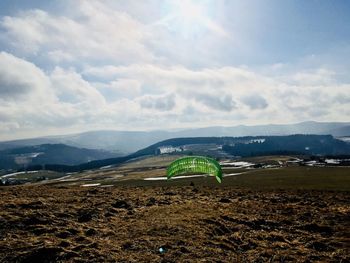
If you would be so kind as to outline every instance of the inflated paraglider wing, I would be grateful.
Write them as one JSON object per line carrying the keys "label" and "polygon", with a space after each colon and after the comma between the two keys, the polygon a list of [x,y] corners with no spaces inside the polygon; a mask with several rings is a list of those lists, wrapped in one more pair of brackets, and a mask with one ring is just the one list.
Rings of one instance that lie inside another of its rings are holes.
{"label": "inflated paraglider wing", "polygon": [[167,169],[167,178],[169,179],[174,176],[182,174],[191,173],[203,173],[215,176],[218,182],[221,183],[222,179],[222,172],[220,164],[215,160],[211,158],[200,156],[189,156],[178,159],[171,163]]}

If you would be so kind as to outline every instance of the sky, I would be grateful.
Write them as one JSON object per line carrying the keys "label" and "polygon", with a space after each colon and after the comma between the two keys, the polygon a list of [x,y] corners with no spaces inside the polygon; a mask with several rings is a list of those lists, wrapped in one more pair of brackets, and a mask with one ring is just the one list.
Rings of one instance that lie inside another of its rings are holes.
{"label": "sky", "polygon": [[199,127],[294,123],[303,121],[342,122],[350,121],[350,1],[302,0],[239,1],[235,0],[125,0],[114,1],[80,0],[35,1],[2,0],[0,4],[0,140],[4,140],[74,133],[92,130],[167,130]]}

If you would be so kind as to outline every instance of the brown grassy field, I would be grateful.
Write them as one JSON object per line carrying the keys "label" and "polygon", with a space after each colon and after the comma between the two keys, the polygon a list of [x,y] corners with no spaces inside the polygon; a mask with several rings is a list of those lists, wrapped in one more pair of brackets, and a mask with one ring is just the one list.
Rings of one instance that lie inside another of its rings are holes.
{"label": "brown grassy field", "polygon": [[[88,171],[69,175],[65,178],[38,182],[33,184],[0,188],[0,262],[350,262],[350,167],[306,167],[296,166],[268,169],[224,168],[224,174],[241,173],[237,175],[224,177],[222,184],[217,184],[214,177],[189,178],[166,181],[144,181],[148,177],[165,176],[167,166],[176,156],[162,156],[135,160],[118,167]],[[276,162],[289,160],[283,157],[277,160],[270,157],[248,161]],[[100,183],[97,187],[80,187],[84,185]]]}
{"label": "brown grassy field", "polygon": [[[350,195],[349,191],[300,190],[247,187],[239,187],[232,185],[220,186],[216,185],[206,186],[199,182],[214,178],[201,178],[190,185],[190,181],[182,180],[182,186],[170,185],[137,186],[87,187],[55,185],[0,187],[0,262],[349,262],[350,258]],[[164,253],[159,252],[160,247],[164,249]]]}

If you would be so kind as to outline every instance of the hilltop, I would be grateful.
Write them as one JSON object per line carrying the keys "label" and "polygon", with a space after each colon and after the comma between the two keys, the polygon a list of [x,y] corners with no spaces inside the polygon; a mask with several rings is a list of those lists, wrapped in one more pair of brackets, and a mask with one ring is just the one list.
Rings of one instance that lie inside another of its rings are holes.
{"label": "hilltop", "polygon": [[16,140],[0,142],[0,149],[5,149],[26,146],[30,146],[44,144],[55,144],[60,143],[80,148],[99,149],[115,152],[119,155],[127,155],[160,141],[173,138],[196,137],[231,137],[254,136],[267,136],[301,134],[332,135],[336,137],[346,136],[350,136],[350,122],[318,122],[310,121],[293,124],[277,125],[272,124],[268,125],[259,125],[251,126],[243,125],[228,127],[220,126],[200,128],[184,129],[173,131],[162,130],[152,131],[115,131],[111,130],[105,131],[91,131],[69,135],[61,135],[28,139]]}
{"label": "hilltop", "polygon": [[[12,162],[18,158],[25,158],[25,156],[30,156],[30,163],[26,165],[24,170],[48,170],[58,172],[78,172],[86,170],[97,169],[106,166],[117,166],[136,158],[169,154],[194,155],[192,154],[209,156],[220,159],[236,159],[242,157],[272,155],[281,155],[304,156],[308,158],[318,156],[317,158],[329,156],[345,158],[350,157],[350,146],[349,142],[336,139],[330,135],[292,135],[288,136],[256,136],[234,137],[209,137],[177,138],[165,140],[152,145],[129,155],[116,157],[115,154],[104,151],[81,149],[63,145],[44,145],[4,150],[2,160],[0,155],[0,161],[7,165],[12,164],[7,160],[12,157]],[[87,159],[91,159],[87,162],[83,162]],[[101,157],[108,157],[106,160]]]}

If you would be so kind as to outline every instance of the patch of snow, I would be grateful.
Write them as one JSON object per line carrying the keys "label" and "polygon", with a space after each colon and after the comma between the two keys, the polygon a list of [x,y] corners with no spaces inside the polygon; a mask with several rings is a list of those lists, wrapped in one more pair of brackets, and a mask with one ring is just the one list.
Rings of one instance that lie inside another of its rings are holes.
{"label": "patch of snow", "polygon": [[297,159],[289,160],[288,159],[287,163],[299,163],[303,161],[304,160],[300,159],[296,158]]}
{"label": "patch of snow", "polygon": [[325,159],[325,163],[330,164],[340,164],[340,161],[342,160],[336,159]]}
{"label": "patch of snow", "polygon": [[[203,177],[210,176],[212,175],[204,174],[200,174],[196,175],[191,175],[175,176],[171,178],[171,180],[176,179],[183,179],[190,178]],[[167,177],[150,177],[148,178],[144,178],[144,180],[151,181],[163,180],[167,180]],[[229,174],[224,174],[223,177],[234,176],[242,174],[243,173],[233,173]]]}
{"label": "patch of snow", "polygon": [[342,140],[342,141],[350,143],[350,137],[339,137],[336,139],[341,140]]}
{"label": "patch of snow", "polygon": [[310,166],[323,166],[325,165],[314,160],[313,161],[309,161],[305,163],[305,165]]}
{"label": "patch of snow", "polygon": [[268,169],[281,168],[277,165],[264,165],[263,167],[264,169]]}
{"label": "patch of snow", "polygon": [[74,178],[69,178],[67,179],[61,179],[63,180],[56,179],[59,180],[61,182],[68,182],[73,181],[77,181],[80,179]]}
{"label": "patch of snow", "polygon": [[94,179],[90,178],[71,178],[65,179],[60,178],[56,179],[53,180],[60,180],[58,181],[63,182],[78,181],[91,181]]}
{"label": "patch of snow", "polygon": [[71,177],[72,174],[69,174],[67,175],[53,180],[64,181],[68,178]]}
{"label": "patch of snow", "polygon": [[40,152],[36,153],[31,153],[29,157],[34,158],[35,158],[40,155],[44,153],[43,152]]}
{"label": "patch of snow", "polygon": [[177,152],[181,152],[184,150],[180,147],[166,146],[162,146],[157,148],[159,150],[160,154],[170,153]]}
{"label": "patch of snow", "polygon": [[[193,178],[197,177],[201,177],[210,176],[207,174],[200,174],[196,175],[187,175],[179,176],[175,176],[171,178],[172,180],[175,179]],[[148,180],[152,181],[157,180],[167,180],[167,177],[151,177],[147,178],[144,178],[144,180]]]}
{"label": "patch of snow", "polygon": [[229,174],[224,174],[223,177],[236,176],[237,175],[244,174],[242,173],[231,173]]}
{"label": "patch of snow", "polygon": [[225,166],[231,166],[239,168],[242,168],[251,166],[255,165],[253,163],[241,161],[237,161],[235,162],[220,162],[220,165]]}
{"label": "patch of snow", "polygon": [[17,172],[4,175],[0,177],[0,178],[4,178],[13,176],[21,174],[28,174],[33,173],[37,173],[40,171],[24,171],[20,172]]}
{"label": "patch of snow", "polygon": [[250,143],[264,143],[266,139],[262,138],[260,139],[254,139],[250,140]]}
{"label": "patch of snow", "polygon": [[167,177],[150,177],[148,178],[144,178],[144,180],[151,181],[163,180],[167,180]]}
{"label": "patch of snow", "polygon": [[88,184],[80,185],[83,187],[88,187],[99,186],[102,184],[100,183],[97,183],[93,184]]}
{"label": "patch of snow", "polygon": [[106,166],[100,167],[99,169],[101,170],[111,168],[114,166],[112,165],[108,165]]}

